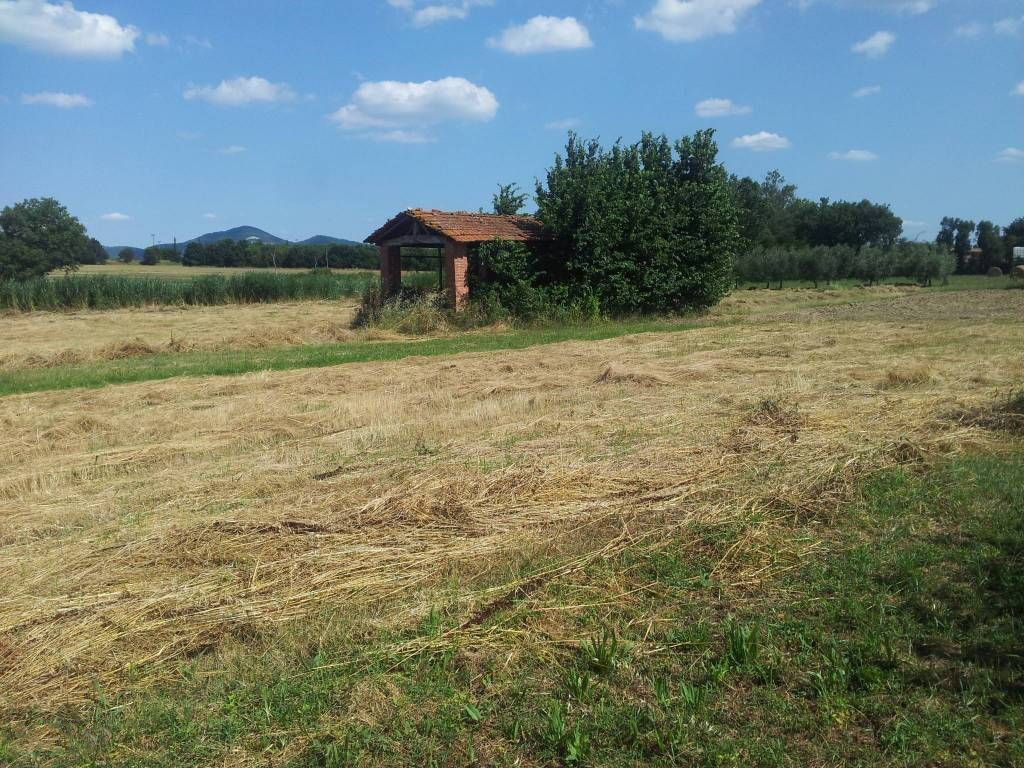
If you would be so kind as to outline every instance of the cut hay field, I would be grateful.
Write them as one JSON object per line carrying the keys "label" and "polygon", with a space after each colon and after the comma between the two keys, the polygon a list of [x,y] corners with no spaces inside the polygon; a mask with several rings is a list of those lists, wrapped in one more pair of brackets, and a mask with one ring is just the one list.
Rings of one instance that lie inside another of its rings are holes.
{"label": "cut hay field", "polygon": [[[737,293],[694,328],[508,349],[216,377],[179,377],[96,388],[43,391],[0,397],[0,737],[0,761],[12,765],[837,765],[1012,764],[1023,760],[1021,552],[1024,541],[1024,397],[1024,291],[939,292],[874,289],[858,297],[759,291]],[[198,345],[226,349],[270,319],[302,343],[334,321],[326,304],[204,309],[217,332],[192,325],[200,310],[122,313],[152,347],[173,333]],[[15,369],[31,354],[100,356],[119,340],[108,321],[84,314],[28,318],[7,337],[36,339],[9,356]]]}
{"label": "cut hay field", "polygon": [[113,360],[158,353],[247,348],[291,344],[312,344],[344,341],[357,336],[350,328],[357,299],[336,301],[313,301],[203,307],[149,307],[98,311],[13,313],[0,319],[0,370],[58,366],[97,360]]}

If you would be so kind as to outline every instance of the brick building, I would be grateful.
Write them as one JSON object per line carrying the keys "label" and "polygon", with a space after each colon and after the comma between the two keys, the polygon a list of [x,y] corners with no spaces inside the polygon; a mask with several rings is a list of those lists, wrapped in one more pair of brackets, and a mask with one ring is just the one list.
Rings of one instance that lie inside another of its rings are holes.
{"label": "brick building", "polygon": [[438,250],[441,263],[443,285],[450,304],[457,309],[464,305],[469,294],[468,277],[470,266],[469,257],[472,250],[481,243],[497,239],[522,242],[539,242],[545,239],[540,221],[530,216],[455,212],[445,212],[434,210],[409,209],[398,214],[364,240],[379,247],[380,255],[381,284],[385,295],[395,295],[401,288],[401,247],[433,248]]}

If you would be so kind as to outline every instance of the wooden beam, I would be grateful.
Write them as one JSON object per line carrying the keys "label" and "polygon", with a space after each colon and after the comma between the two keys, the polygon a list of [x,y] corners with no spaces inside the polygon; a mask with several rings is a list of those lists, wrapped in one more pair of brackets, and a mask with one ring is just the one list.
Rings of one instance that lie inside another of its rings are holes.
{"label": "wooden beam", "polygon": [[406,235],[386,240],[380,245],[389,247],[394,246],[412,246],[435,247],[442,247],[446,244],[447,240],[439,235],[424,234],[418,235]]}

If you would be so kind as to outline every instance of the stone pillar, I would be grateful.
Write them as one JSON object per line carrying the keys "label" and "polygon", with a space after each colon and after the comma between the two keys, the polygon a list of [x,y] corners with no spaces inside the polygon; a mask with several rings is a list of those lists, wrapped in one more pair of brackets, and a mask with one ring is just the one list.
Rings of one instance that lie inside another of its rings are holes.
{"label": "stone pillar", "polygon": [[400,246],[380,245],[379,249],[380,271],[380,279],[382,291],[386,297],[398,294],[401,288],[401,267]]}
{"label": "stone pillar", "polygon": [[461,310],[467,302],[469,291],[467,278],[468,274],[468,245],[447,241],[444,250],[446,291],[449,304],[456,310]]}

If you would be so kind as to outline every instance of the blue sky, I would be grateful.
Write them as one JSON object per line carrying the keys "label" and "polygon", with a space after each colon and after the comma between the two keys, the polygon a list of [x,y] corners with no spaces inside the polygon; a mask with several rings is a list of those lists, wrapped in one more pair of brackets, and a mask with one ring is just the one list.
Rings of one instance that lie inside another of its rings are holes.
{"label": "blue sky", "polygon": [[77,0],[73,3],[0,0],[0,206],[33,196],[58,197],[103,244],[147,244],[248,223],[293,240],[320,233],[360,239],[397,211],[413,206],[469,210],[488,205],[496,183],[516,181],[529,190],[561,148],[568,126],[587,137],[634,140],[643,129],[676,136],[713,126],[729,171],[759,177],[777,167],[804,197],[887,201],[906,220],[905,235],[932,237],[941,215],[988,218],[1002,225],[1024,213],[1024,5],[1022,0],[509,0],[219,0]]}

